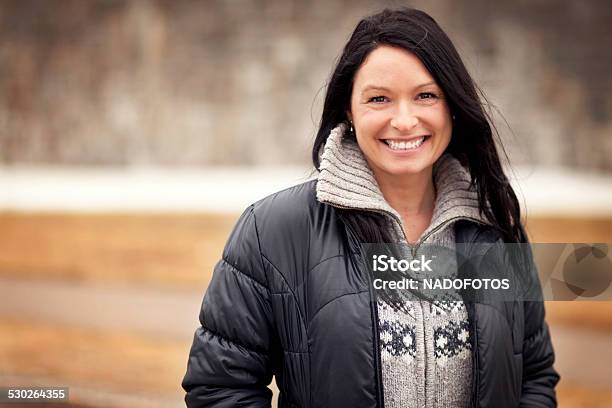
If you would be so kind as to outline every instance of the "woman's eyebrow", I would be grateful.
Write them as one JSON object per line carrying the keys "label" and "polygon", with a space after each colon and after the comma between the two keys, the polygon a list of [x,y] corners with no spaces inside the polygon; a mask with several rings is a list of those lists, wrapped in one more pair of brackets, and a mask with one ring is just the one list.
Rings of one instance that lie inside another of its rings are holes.
{"label": "woman's eyebrow", "polygon": [[369,84],[364,87],[361,93],[362,95],[366,92],[370,90],[381,90],[389,92],[391,91],[387,88],[383,86],[373,85],[375,84]]}
{"label": "woman's eyebrow", "polygon": [[[372,84],[367,84],[363,89],[361,93],[362,95],[366,92],[370,90],[380,90],[389,92],[391,91],[390,89],[383,86]],[[434,80],[418,85],[413,89],[419,89],[428,86],[432,85],[436,85],[437,86],[436,82]]]}
{"label": "woman's eyebrow", "polygon": [[417,89],[432,85],[436,85],[437,86],[436,82],[432,80],[433,81],[430,81],[419,85],[415,88]]}

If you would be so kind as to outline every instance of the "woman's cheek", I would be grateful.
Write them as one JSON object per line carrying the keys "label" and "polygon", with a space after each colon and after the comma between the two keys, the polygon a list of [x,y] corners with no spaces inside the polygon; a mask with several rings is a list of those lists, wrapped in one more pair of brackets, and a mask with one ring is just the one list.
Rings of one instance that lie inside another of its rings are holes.
{"label": "woman's cheek", "polygon": [[371,132],[375,132],[377,133],[382,130],[389,121],[388,114],[384,112],[378,111],[369,111],[364,114],[362,118],[363,120],[364,128],[369,130]]}

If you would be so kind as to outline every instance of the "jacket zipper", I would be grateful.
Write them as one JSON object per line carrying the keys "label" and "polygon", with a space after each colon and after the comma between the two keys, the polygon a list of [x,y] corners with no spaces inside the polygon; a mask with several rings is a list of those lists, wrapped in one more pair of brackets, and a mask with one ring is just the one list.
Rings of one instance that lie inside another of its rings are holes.
{"label": "jacket zipper", "polygon": [[472,316],[471,316],[473,328],[474,342],[473,356],[472,373],[473,388],[472,393],[472,404],[473,408],[476,408],[478,404],[479,377],[479,371],[478,366],[479,362],[478,353],[478,336],[477,332],[476,309],[475,304],[472,304]]}
{"label": "jacket zipper", "polygon": [[380,408],[384,408],[384,392],[382,378],[382,373],[381,352],[379,340],[380,338],[378,323],[378,317],[377,296],[374,290],[373,285],[372,277],[368,274],[369,280],[369,287],[370,295],[373,301],[372,314],[373,314],[374,338],[375,355],[376,365],[376,372],[378,393],[377,397],[379,406]]}
{"label": "jacket zipper", "polygon": [[478,336],[477,331],[476,310],[474,302],[473,304],[468,303],[466,306],[468,313],[468,317],[470,321],[471,330],[473,337],[472,364],[472,389],[470,405],[471,408],[477,408],[478,404],[479,375],[478,364],[479,364],[478,351]]}

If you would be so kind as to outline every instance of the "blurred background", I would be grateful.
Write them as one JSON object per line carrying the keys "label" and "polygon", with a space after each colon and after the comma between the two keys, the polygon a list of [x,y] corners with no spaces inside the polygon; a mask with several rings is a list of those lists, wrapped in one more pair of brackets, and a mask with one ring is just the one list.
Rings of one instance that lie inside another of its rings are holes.
{"label": "blurred background", "polygon": [[[183,407],[182,379],[202,297],[232,225],[246,205],[281,188],[302,182],[312,175],[309,157],[328,77],[337,57],[359,19],[386,6],[413,5],[430,13],[450,35],[486,96],[512,163],[511,179],[522,199],[528,233],[535,242],[612,242],[612,57],[611,2],[603,0],[564,1],[542,0],[439,0],[435,2],[242,0],[236,1],[0,0],[0,386],[70,386],[71,407]],[[612,302],[547,302],[547,313],[562,379],[558,389],[560,407],[612,407]]]}

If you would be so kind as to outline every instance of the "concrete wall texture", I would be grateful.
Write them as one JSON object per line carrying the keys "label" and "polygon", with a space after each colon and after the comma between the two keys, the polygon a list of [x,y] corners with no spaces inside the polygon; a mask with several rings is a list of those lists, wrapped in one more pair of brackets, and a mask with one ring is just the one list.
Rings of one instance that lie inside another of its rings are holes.
{"label": "concrete wall texture", "polygon": [[236,0],[230,1],[2,0],[0,4],[0,165],[31,164],[157,166],[293,164],[307,164],[322,105],[325,83],[344,44],[359,18],[388,6],[413,5],[430,13],[451,36],[477,82],[504,117],[495,115],[497,125],[513,163],[557,165],[612,172],[612,56],[609,50],[612,39],[612,2],[604,0],[563,1],[547,0],[450,0],[402,2],[352,0],[274,1]]}

